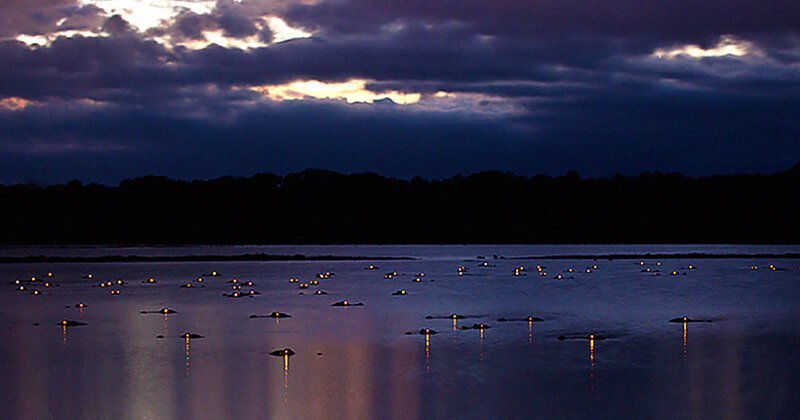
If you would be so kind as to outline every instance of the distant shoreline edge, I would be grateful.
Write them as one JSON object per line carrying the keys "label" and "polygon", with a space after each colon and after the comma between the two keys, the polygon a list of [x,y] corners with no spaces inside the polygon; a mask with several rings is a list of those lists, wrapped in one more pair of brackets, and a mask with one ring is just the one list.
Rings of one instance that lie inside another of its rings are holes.
{"label": "distant shoreline edge", "polygon": [[[297,254],[291,255],[256,254],[240,254],[238,255],[201,255],[153,256],[130,255],[80,256],[46,256],[0,257],[0,264],[61,263],[138,263],[161,262],[270,262],[293,261],[412,261],[420,258],[405,256],[358,256],[312,255]],[[626,254],[582,254],[527,256],[497,257],[501,260],[619,260],[644,259],[800,259],[800,253],[643,253],[630,253]],[[491,257],[475,258],[476,260],[491,259]]]}
{"label": "distant shoreline edge", "polygon": [[160,256],[118,255],[94,256],[83,257],[59,256],[46,256],[0,257],[0,264],[43,263],[125,263],[168,262],[244,262],[297,261],[375,261],[398,260],[415,260],[411,257],[396,257],[384,256],[380,257],[360,256],[310,255],[297,254],[291,255],[251,254],[241,254],[239,255],[194,255]]}

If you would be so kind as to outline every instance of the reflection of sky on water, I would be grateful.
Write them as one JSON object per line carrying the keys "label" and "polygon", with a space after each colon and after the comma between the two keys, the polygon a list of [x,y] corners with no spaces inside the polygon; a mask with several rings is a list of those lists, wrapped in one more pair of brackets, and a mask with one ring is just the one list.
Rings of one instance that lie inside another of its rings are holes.
{"label": "reflection of sky on water", "polygon": [[[756,416],[785,417],[800,408],[791,389],[800,380],[799,329],[800,291],[797,261],[780,261],[787,271],[749,270],[750,264],[768,265],[770,261],[718,260],[693,261],[701,267],[685,276],[669,277],[668,272],[691,262],[663,260],[662,277],[642,273],[636,261],[496,261],[497,267],[480,268],[475,261],[453,260],[380,262],[381,270],[365,270],[362,262],[120,264],[0,266],[4,282],[52,269],[58,285],[39,297],[17,292],[10,286],[0,289],[0,409],[11,418],[38,418],[70,413],[78,417],[176,418],[471,417],[537,414],[547,416],[710,417]],[[293,275],[305,280],[326,269],[337,274],[321,282],[329,296],[302,295],[287,279]],[[222,298],[230,276],[254,281],[262,296],[242,299]],[[90,287],[103,279],[121,277],[131,281],[121,297],[112,297],[103,289]],[[180,289],[178,285],[212,268],[224,275],[204,282],[206,288]],[[510,275],[517,265],[545,264],[551,278]],[[572,280],[554,280],[552,276],[572,266],[579,271],[596,263],[600,267],[591,274],[575,273]],[[715,323],[673,324],[665,320],[683,315],[720,319]],[[607,334],[608,340],[555,340],[563,334]],[[264,315],[276,310],[293,314],[288,319],[248,319],[252,313]],[[364,307],[336,308],[329,304],[342,298],[366,302]],[[522,317],[541,316],[546,322],[495,322],[498,317]],[[298,353],[290,358],[269,356],[270,351],[288,346]],[[60,319],[74,319],[90,325],[61,329]],[[178,314],[140,314],[140,310],[157,310],[163,307],[175,308]],[[492,325],[486,330],[458,330],[479,321]],[[436,282],[410,282],[419,270]],[[188,331],[206,336],[186,342],[180,335]],[[440,332],[434,336],[415,334],[423,326]],[[406,287],[410,295],[392,298],[391,291]],[[476,317],[462,320],[446,319],[452,312]],[[160,280],[156,286],[140,283],[153,274]],[[399,271],[395,280],[383,280],[384,272]],[[467,275],[457,276],[455,266],[468,266]],[[72,306],[78,301],[89,305],[82,311]],[[80,280],[89,271],[96,279]],[[428,314],[446,318],[426,320]]]}

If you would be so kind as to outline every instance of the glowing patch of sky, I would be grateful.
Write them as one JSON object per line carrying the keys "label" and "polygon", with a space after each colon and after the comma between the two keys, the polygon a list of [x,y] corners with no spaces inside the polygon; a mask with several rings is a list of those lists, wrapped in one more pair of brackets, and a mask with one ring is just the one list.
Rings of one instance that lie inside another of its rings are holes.
{"label": "glowing patch of sky", "polygon": [[19,97],[8,97],[6,98],[0,99],[0,109],[11,111],[18,111],[23,109],[33,104],[33,102]]}
{"label": "glowing patch of sky", "polygon": [[267,44],[261,41],[257,35],[243,38],[234,38],[226,37],[221,30],[203,32],[204,40],[193,40],[176,43],[179,45],[192,49],[201,49],[213,44],[221,46],[225,48],[236,48],[244,50],[266,46]]}
{"label": "glowing patch of sky", "polygon": [[652,55],[659,58],[673,59],[677,57],[683,57],[700,58],[713,57],[734,56],[738,57],[758,53],[757,49],[750,42],[739,40],[730,36],[723,36],[717,44],[711,48],[705,49],[697,45],[688,45],[666,49],[660,48],[655,50]]}
{"label": "glowing patch of sky", "polygon": [[[200,40],[191,40],[178,42],[177,45],[192,49],[201,49],[213,44],[228,48],[236,48],[246,50],[263,47],[269,45],[261,40],[258,35],[241,38],[236,38],[226,37],[221,30],[203,32],[204,39]],[[273,34],[273,38],[272,43],[279,43],[294,39],[311,37],[310,33],[288,26],[285,21],[277,17],[269,16],[262,19],[262,25],[267,25]],[[159,42],[169,44],[168,40],[159,37]]]}
{"label": "glowing patch of sky", "polygon": [[85,5],[89,4],[94,5],[105,11],[109,15],[118,14],[142,31],[159,26],[162,22],[174,16],[182,9],[187,9],[199,14],[209,13],[214,9],[216,0],[208,0],[190,1],[184,0],[79,0],[81,4]]}
{"label": "glowing patch of sky", "polygon": [[274,16],[265,17],[266,22],[273,34],[273,42],[275,43],[282,42],[293,39],[304,38],[309,38],[312,34],[304,31],[298,28],[292,28],[281,18]]}
{"label": "glowing patch of sky", "polygon": [[371,103],[383,99],[389,99],[398,104],[411,104],[419,102],[422,94],[416,93],[405,93],[396,91],[374,92],[366,89],[367,80],[359,79],[354,79],[346,82],[328,83],[315,80],[296,81],[281,85],[271,85],[251,87],[252,90],[259,92],[271,99],[277,101],[306,99],[306,98],[343,100],[349,103]]}
{"label": "glowing patch of sky", "polygon": [[89,31],[82,31],[69,30],[65,31],[52,32],[46,35],[32,35],[20,34],[15,39],[24,43],[30,46],[36,45],[43,46],[49,45],[54,40],[59,37],[71,38],[77,35],[85,37],[93,37],[100,36],[100,34]]}

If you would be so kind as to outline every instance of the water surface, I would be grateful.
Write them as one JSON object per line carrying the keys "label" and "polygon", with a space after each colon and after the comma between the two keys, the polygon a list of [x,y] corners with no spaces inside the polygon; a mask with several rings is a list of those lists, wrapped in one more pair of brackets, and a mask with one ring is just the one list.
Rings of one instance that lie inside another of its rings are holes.
{"label": "water surface", "polygon": [[[3,248],[0,255],[212,255],[248,253],[416,257],[410,261],[34,264],[0,264],[3,284],[36,276],[41,278],[22,293],[11,283],[0,289],[0,410],[10,418],[409,418],[720,417],[794,417],[799,407],[794,386],[800,381],[800,261],[789,259],[686,259],[638,260],[493,260],[490,255],[507,256],[664,252],[749,253],[797,252],[798,247],[688,246],[485,246],[368,246],[144,248]],[[252,298],[227,298],[234,277],[262,293]],[[304,290],[288,280],[291,276],[307,282],[326,270],[335,274]],[[129,282],[115,295],[98,283],[119,279]],[[250,319],[251,314],[265,315],[275,310],[292,314],[290,319]],[[607,340],[558,340],[559,335],[607,335]],[[545,322],[497,322],[498,318],[530,316],[542,317]],[[684,315],[715,322],[682,324],[666,321]],[[270,351],[288,347],[297,353],[289,358],[270,356]],[[139,313],[164,307],[179,311],[168,316]],[[424,319],[453,313],[468,315],[466,320]],[[364,307],[332,307],[333,301],[364,302]],[[62,318],[84,322],[86,326],[61,328]],[[187,330],[206,337],[187,341],[179,336]],[[436,329],[436,335],[405,334],[423,328]],[[215,270],[221,274],[198,283],[194,279]],[[492,328],[459,330],[475,323],[488,323]],[[388,281],[383,275],[395,271],[399,274]],[[141,283],[152,275],[158,284]],[[312,295],[320,287],[329,295]],[[526,275],[512,274],[521,265]],[[407,296],[391,296],[402,288]],[[380,270],[364,269],[373,262]],[[195,288],[179,288],[190,281]]]}

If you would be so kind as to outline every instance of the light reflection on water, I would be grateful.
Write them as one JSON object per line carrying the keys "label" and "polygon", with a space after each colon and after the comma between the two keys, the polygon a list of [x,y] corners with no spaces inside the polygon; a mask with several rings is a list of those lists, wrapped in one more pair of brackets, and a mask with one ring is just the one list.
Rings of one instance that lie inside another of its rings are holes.
{"label": "light reflection on water", "polygon": [[[467,258],[381,262],[381,271],[364,270],[367,262],[204,263],[0,265],[4,282],[52,271],[57,285],[38,297],[15,291],[13,284],[0,289],[0,411],[12,418],[43,418],[60,416],[119,418],[307,418],[526,417],[693,417],[791,417],[800,406],[791,389],[800,379],[798,261],[780,261],[786,271],[750,270],[751,265],[767,266],[770,262],[744,260],[662,261],[662,277],[642,272],[638,261],[492,261],[496,267],[482,267]],[[331,295],[303,294],[285,279],[296,276],[306,281],[327,270],[336,274],[319,282]],[[239,299],[222,297],[232,276],[254,283],[261,296]],[[94,286],[104,279],[127,279],[124,294],[114,297]],[[223,276],[204,280],[205,288],[181,289],[177,286],[214,268]],[[682,315],[718,319],[713,324],[669,324],[666,320]],[[608,335],[608,340],[555,340],[559,334],[590,334]],[[599,269],[571,274],[575,279],[553,279],[568,267],[593,267]],[[525,317],[529,315],[544,317],[544,322],[499,322],[497,317]],[[250,314],[266,315],[277,310],[293,315],[284,319],[249,319]],[[332,301],[364,301],[365,307],[331,308]],[[669,276],[669,272],[692,263],[700,267],[684,276]],[[428,315],[442,316],[453,313],[469,315],[469,319],[423,319]],[[298,353],[293,356],[269,356],[270,351],[289,347]],[[89,325],[62,328],[57,321],[71,318]],[[165,307],[177,309],[177,314],[139,314]],[[513,267],[528,265],[527,276],[513,277]],[[458,330],[474,323],[490,324],[492,329]],[[205,338],[186,340],[180,336],[185,331],[201,333]],[[391,291],[407,287],[409,296],[391,297]],[[418,335],[419,328],[435,328],[437,335]],[[416,272],[426,272],[425,282],[411,282]],[[535,275],[537,263],[545,267],[549,277]],[[382,274],[395,270],[400,274],[386,281]],[[141,284],[152,275],[159,279],[158,284]],[[463,265],[469,269],[459,277],[456,267]],[[87,308],[74,308],[75,302],[86,302]],[[91,271],[93,280],[80,278]]]}

